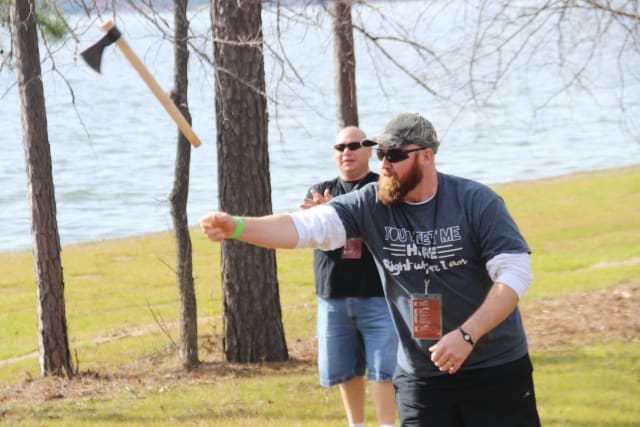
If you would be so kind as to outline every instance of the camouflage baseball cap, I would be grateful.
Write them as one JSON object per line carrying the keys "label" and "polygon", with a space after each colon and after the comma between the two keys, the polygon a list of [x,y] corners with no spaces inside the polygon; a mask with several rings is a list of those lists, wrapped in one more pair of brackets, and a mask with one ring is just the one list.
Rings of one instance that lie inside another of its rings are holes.
{"label": "camouflage baseball cap", "polygon": [[366,138],[360,142],[365,146],[379,145],[384,148],[389,149],[399,148],[407,145],[414,144],[424,147],[432,148],[436,153],[440,143],[438,140],[436,132],[431,123],[426,119],[417,113],[412,113],[404,112],[396,115],[387,123],[382,133],[376,137]]}

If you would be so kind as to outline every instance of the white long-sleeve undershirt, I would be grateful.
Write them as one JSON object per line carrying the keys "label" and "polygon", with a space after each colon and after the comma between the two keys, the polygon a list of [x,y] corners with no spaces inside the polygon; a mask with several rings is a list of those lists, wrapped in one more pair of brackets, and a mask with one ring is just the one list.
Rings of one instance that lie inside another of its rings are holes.
{"label": "white long-sleeve undershirt", "polygon": [[346,232],[343,224],[335,209],[327,205],[323,204],[306,210],[303,210],[290,214],[298,233],[298,241],[297,248],[316,248],[324,250],[332,250],[344,246],[346,239]]}

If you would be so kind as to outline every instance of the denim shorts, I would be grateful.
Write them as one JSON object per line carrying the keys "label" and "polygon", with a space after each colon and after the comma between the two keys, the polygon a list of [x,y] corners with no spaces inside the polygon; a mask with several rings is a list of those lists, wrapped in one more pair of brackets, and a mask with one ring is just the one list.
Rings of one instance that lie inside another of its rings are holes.
{"label": "denim shorts", "polygon": [[318,364],[320,384],[326,387],[346,382],[357,376],[363,376],[367,370],[369,380],[384,382],[392,379],[396,364],[398,339],[391,319],[385,297],[372,297],[370,298],[348,298],[332,299],[318,298],[317,332],[318,344]]}

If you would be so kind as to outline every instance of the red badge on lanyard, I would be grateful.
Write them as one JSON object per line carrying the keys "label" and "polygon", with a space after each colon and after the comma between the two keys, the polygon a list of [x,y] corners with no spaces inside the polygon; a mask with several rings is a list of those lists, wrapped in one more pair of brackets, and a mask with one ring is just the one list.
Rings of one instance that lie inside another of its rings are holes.
{"label": "red badge on lanyard", "polygon": [[348,238],[343,248],[342,255],[342,259],[360,259],[362,251],[362,243],[361,239],[357,238]]}
{"label": "red badge on lanyard", "polygon": [[441,294],[411,294],[412,310],[412,334],[414,338],[427,339],[437,339],[442,337],[442,321],[441,298]]}

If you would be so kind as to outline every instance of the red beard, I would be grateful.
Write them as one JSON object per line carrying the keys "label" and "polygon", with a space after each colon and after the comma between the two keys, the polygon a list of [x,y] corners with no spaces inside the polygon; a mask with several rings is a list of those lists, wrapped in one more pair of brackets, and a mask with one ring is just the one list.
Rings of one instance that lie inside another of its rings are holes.
{"label": "red beard", "polygon": [[422,179],[423,175],[422,169],[416,166],[416,162],[414,161],[412,166],[406,176],[402,179],[395,174],[391,174],[388,170],[382,169],[378,182],[378,197],[381,202],[387,206],[390,206],[398,202],[409,192],[415,188]]}

